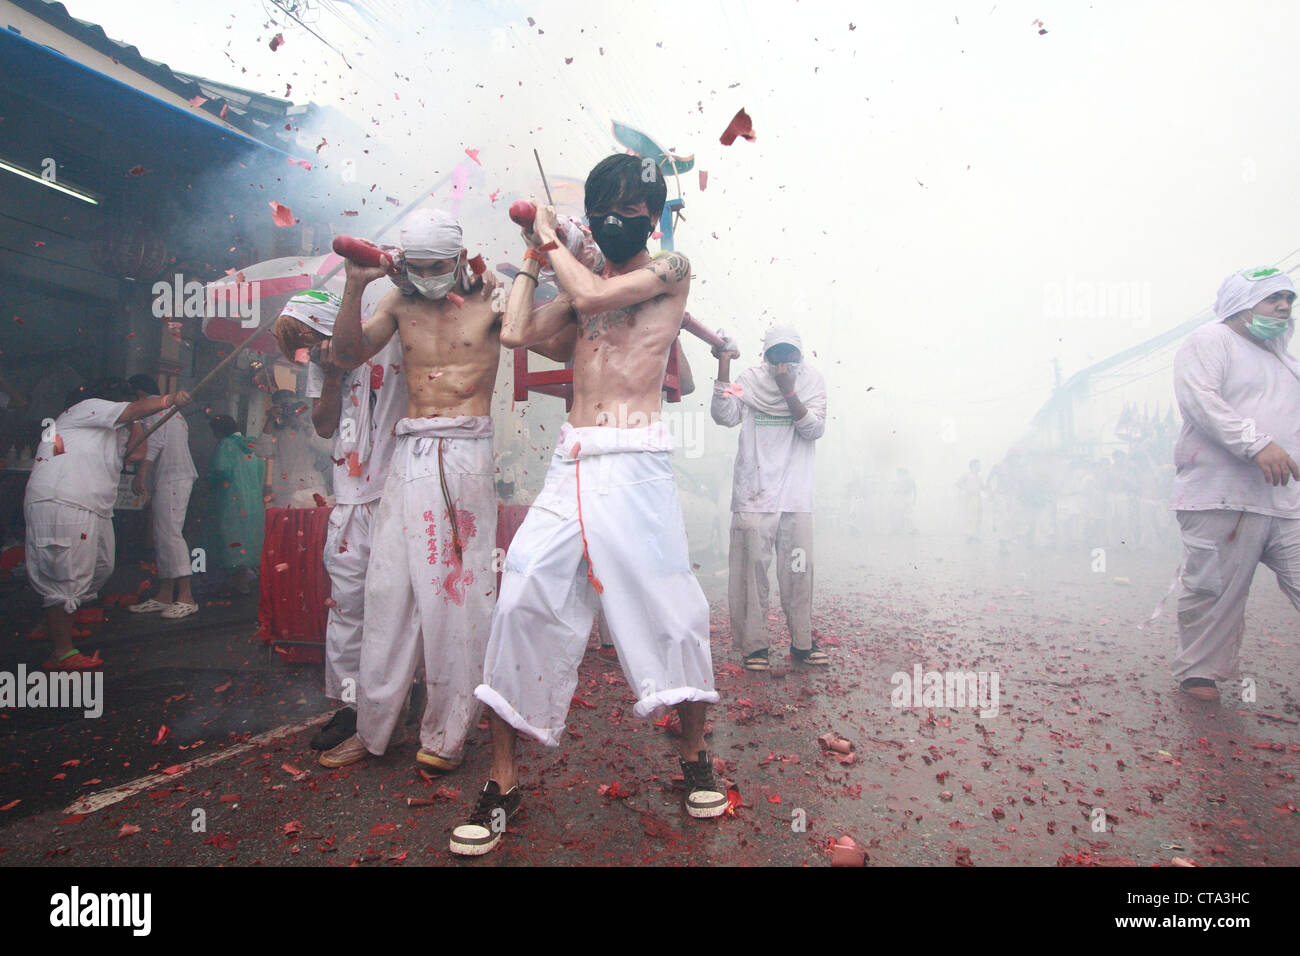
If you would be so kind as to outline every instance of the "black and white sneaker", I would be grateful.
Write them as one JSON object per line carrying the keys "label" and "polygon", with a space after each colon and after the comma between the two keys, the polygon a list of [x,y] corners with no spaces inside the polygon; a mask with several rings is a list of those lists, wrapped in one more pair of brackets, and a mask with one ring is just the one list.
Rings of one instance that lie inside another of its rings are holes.
{"label": "black and white sneaker", "polygon": [[465,856],[479,856],[490,852],[499,842],[505,831],[508,820],[520,809],[522,796],[518,784],[503,795],[497,781],[489,780],[484,787],[476,807],[468,822],[455,827],[448,846],[452,853]]}
{"label": "black and white sneaker", "polygon": [[313,737],[310,742],[311,749],[321,751],[331,750],[356,733],[356,710],[348,707],[344,707],[334,713],[330,719]]}
{"label": "black and white sneaker", "polygon": [[693,762],[679,759],[685,781],[686,797],[686,807],[690,816],[697,818],[710,818],[722,815],[726,810],[728,803],[727,795],[719,789],[715,780],[712,761],[706,751],[699,751],[697,760]]}

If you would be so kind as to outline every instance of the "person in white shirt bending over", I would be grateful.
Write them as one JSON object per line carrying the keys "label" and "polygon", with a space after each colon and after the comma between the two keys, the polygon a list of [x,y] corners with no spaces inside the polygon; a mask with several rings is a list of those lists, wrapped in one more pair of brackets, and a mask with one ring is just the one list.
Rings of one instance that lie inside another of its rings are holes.
{"label": "person in white shirt bending over", "polygon": [[1214,310],[1219,321],[1207,323],[1188,335],[1174,362],[1174,390],[1184,422],[1174,450],[1176,472],[1171,503],[1182,530],[1184,556],[1178,579],[1179,652],[1174,663],[1174,676],[1184,691],[1198,700],[1215,701],[1219,696],[1217,682],[1233,676],[1243,633],[1246,596],[1259,562],[1274,570],[1280,588],[1296,608],[1300,609],[1300,456],[1300,363],[1286,348],[1295,331],[1290,312],[1296,295],[1290,278],[1276,269],[1253,269],[1229,276],[1220,286]]}
{"label": "person in white shirt bending over", "polygon": [[727,427],[742,426],[734,469],[730,542],[728,599],[734,642],[742,654],[745,669],[768,671],[769,640],[765,629],[769,590],[768,570],[775,550],[779,590],[791,636],[793,661],[804,665],[827,666],[830,658],[813,642],[811,623],[814,443],[825,432],[826,394],[823,376],[802,360],[800,335],[789,325],[773,325],[764,338],[764,362],[743,372],[735,385],[729,384],[730,361],[740,355],[734,348],[714,351],[720,362],[710,411],[714,421]]}
{"label": "person in white shirt bending over", "polygon": [[[47,632],[55,651],[44,667],[49,670],[95,670],[103,665],[97,654],[87,657],[72,646],[72,621],[75,610],[95,599],[114,568],[115,542],[112,516],[130,434],[142,434],[132,424],[175,405],[186,406],[191,400],[187,392],[131,401],[131,392],[119,378],[103,381],[90,398],[75,393],[68,396],[66,410],[45,429],[25,492],[26,562],[29,582],[42,599],[46,612]],[[141,443],[130,458],[144,458],[146,449]]]}

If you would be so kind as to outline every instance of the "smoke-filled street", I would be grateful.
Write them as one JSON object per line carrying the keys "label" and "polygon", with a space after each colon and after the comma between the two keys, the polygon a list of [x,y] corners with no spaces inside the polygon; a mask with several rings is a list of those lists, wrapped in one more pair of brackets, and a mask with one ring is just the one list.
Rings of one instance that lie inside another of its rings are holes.
{"label": "smoke-filled street", "polygon": [[[1300,362],[1296,352],[1298,127],[1285,117],[1300,6],[954,0],[952,7],[845,0],[703,0],[679,7],[584,0],[0,0],[0,768],[0,913],[17,933],[92,928],[192,945],[196,937],[382,947],[409,926],[438,944],[577,936],[581,945],[743,946],[745,922],[818,950],[862,929],[928,942],[1075,939],[1154,929],[1210,933],[1227,943],[1287,912],[1281,881],[1300,861]],[[642,871],[622,894],[605,870]]]}

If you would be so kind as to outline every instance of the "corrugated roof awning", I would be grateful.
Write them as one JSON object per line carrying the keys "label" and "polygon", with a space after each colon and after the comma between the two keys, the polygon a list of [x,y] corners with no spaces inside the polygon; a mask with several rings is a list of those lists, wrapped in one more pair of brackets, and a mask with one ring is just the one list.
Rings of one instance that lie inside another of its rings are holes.
{"label": "corrugated roof awning", "polygon": [[156,149],[165,141],[169,155],[200,165],[209,162],[214,148],[226,156],[237,153],[259,153],[269,158],[289,159],[289,155],[262,142],[202,118],[91,68],[7,29],[0,29],[0,63],[9,93],[18,93],[76,119],[92,129],[100,129],[116,138],[133,138]]}

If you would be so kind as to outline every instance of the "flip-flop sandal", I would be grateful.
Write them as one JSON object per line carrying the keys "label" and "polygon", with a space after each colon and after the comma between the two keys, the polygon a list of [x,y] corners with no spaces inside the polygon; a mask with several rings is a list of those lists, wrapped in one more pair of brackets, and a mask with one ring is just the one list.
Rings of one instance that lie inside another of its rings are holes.
{"label": "flip-flop sandal", "polygon": [[68,654],[61,658],[48,660],[42,665],[43,669],[54,672],[65,671],[89,671],[101,669],[104,662],[98,657],[100,652],[96,651],[93,657],[89,657],[74,648]]}
{"label": "flip-flop sandal", "polygon": [[768,655],[768,650],[765,650],[753,653],[742,659],[742,666],[747,670],[760,672],[770,670]]}
{"label": "flip-flop sandal", "polygon": [[199,608],[197,604],[190,604],[182,602],[178,602],[169,606],[163,611],[160,616],[170,620],[176,620],[189,616],[198,612]]}
{"label": "flip-flop sandal", "polygon": [[830,664],[830,657],[814,643],[808,650],[802,650],[791,646],[792,659],[797,663],[809,666],[826,666]]}
{"label": "flip-flop sandal", "polygon": [[152,598],[141,603],[129,605],[127,610],[133,613],[155,613],[164,611],[172,606]]}

